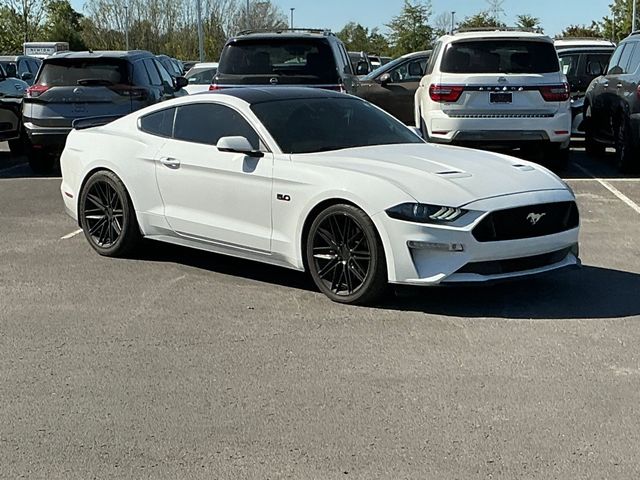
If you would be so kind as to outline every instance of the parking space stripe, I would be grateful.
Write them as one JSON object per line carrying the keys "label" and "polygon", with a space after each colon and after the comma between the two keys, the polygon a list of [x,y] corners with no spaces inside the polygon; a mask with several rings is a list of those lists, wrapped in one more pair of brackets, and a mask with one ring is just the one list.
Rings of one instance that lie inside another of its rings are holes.
{"label": "parking space stripe", "polygon": [[591,177],[612,193],[620,200],[626,204],[639,214],[640,214],[640,206],[633,201],[628,197],[621,192],[607,181],[596,177],[588,170],[580,165],[575,166],[587,175]]}
{"label": "parking space stripe", "polygon": [[61,237],[61,240],[66,240],[74,237],[83,232],[83,230],[81,229],[79,229]]}

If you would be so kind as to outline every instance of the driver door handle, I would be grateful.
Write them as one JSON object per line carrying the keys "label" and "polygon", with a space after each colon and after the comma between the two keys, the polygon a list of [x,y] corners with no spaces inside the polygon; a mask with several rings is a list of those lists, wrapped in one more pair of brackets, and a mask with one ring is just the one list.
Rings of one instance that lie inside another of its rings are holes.
{"label": "driver door handle", "polygon": [[623,86],[623,84],[622,83],[618,83],[617,86],[617,88],[622,88]]}
{"label": "driver door handle", "polygon": [[164,157],[160,159],[161,163],[169,168],[174,169],[178,169],[180,166],[180,161],[177,159],[170,157]]}
{"label": "driver door handle", "polygon": [[605,88],[608,88],[609,87],[609,83],[607,82],[603,84],[604,89]]}

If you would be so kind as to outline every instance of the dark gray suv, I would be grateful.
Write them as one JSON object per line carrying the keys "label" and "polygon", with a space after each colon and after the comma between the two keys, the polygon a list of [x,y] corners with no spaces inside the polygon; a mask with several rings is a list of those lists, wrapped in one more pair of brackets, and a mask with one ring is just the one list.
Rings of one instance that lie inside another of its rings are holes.
{"label": "dark gray suv", "polygon": [[344,45],[336,35],[327,30],[305,29],[283,29],[275,31],[245,31],[228,40],[221,54],[217,73],[209,90],[217,90],[222,88],[271,85],[287,86],[291,85],[321,88],[356,94],[359,83]]}
{"label": "dark gray suv", "polygon": [[72,52],[55,55],[44,60],[33,85],[27,91],[23,104],[23,127],[28,138],[27,151],[31,167],[38,172],[49,171],[54,166],[56,158],[62,150],[74,120],[82,118],[107,116],[112,117],[122,116],[147,106],[186,93],[181,90],[188,83],[183,77],[173,78],[152,53],[144,51],[102,51],[98,52]]}
{"label": "dark gray suv", "polygon": [[584,103],[585,146],[588,153],[594,155],[602,155],[608,145],[616,149],[616,162],[619,169],[624,172],[640,172],[640,32],[635,32],[620,43],[611,57],[606,73],[593,81],[588,88]]}

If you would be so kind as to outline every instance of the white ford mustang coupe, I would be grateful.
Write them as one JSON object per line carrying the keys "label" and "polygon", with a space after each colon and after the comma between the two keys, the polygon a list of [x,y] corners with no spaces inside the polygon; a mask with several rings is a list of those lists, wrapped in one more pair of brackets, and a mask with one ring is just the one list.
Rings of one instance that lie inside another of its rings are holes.
{"label": "white ford mustang coupe", "polygon": [[158,104],[103,125],[89,119],[79,122],[69,136],[61,159],[63,200],[70,215],[77,220],[91,246],[102,256],[128,256],[143,237],[249,259],[309,272],[318,288],[333,301],[356,304],[374,302],[389,284],[431,285],[491,281],[522,277],[579,265],[578,252],[579,216],[573,192],[561,179],[541,166],[502,155],[461,148],[426,144],[416,133],[380,109],[355,97],[325,90],[275,87],[234,89],[186,97]]}

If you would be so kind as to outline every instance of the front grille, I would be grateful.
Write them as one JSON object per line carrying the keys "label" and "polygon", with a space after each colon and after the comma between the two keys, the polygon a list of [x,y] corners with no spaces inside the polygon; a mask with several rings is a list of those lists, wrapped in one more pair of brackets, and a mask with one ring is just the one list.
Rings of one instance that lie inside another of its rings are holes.
{"label": "front grille", "polygon": [[571,251],[571,247],[545,254],[527,257],[512,259],[492,261],[469,263],[460,269],[455,273],[468,273],[484,275],[494,275],[521,272],[544,267],[563,261]]}
{"label": "front grille", "polygon": [[485,242],[504,241],[539,237],[558,233],[578,227],[579,223],[579,213],[576,203],[572,201],[532,205],[491,212],[473,229],[473,235],[478,242]]}

